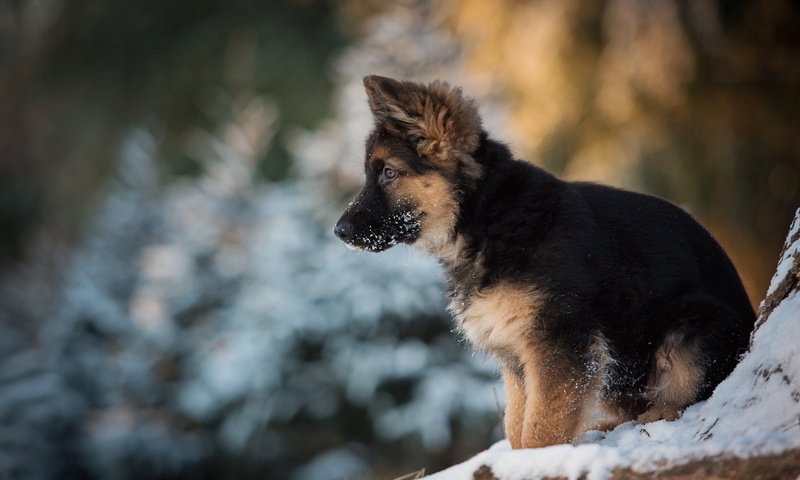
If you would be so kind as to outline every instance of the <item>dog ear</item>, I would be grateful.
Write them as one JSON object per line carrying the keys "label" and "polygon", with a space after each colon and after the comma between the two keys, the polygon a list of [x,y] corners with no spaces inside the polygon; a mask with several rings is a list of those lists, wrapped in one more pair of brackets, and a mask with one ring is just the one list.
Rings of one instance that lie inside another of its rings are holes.
{"label": "dog ear", "polygon": [[403,126],[411,126],[415,121],[415,116],[407,108],[418,103],[422,98],[421,86],[411,82],[403,82],[389,78],[375,75],[364,77],[363,81],[371,110],[377,122],[382,123],[387,123],[389,128],[397,131],[403,130]]}
{"label": "dog ear", "polygon": [[436,81],[428,85],[396,80],[379,76],[372,75],[364,78],[364,84],[369,100],[369,104],[377,122],[393,133],[402,135],[415,145],[420,155],[442,166],[455,167],[455,159],[471,160],[471,154],[477,148],[482,130],[481,120],[473,100],[463,95],[460,88],[455,88],[444,82]]}

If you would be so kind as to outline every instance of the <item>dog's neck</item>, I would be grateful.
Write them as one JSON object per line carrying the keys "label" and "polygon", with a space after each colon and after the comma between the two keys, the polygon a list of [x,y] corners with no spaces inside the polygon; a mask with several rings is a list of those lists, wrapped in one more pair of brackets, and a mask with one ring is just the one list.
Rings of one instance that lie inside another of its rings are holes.
{"label": "dog's neck", "polygon": [[[435,250],[428,250],[443,264],[451,289],[451,296],[466,295],[484,288],[497,279],[486,278],[484,262],[493,262],[502,257],[520,257],[518,250],[533,252],[547,232],[557,209],[558,198],[564,183],[551,174],[530,164],[514,159],[506,146],[483,135],[473,157],[482,166],[482,176],[474,182],[474,187],[462,193],[457,217],[447,241],[438,243]],[[521,190],[519,185],[532,185],[526,182],[518,183],[520,177],[534,178],[535,191]],[[493,235],[490,225],[502,223],[506,226],[493,230],[503,232],[502,236]]]}
{"label": "dog's neck", "polygon": [[469,185],[460,192],[459,209],[455,216],[453,225],[446,238],[441,238],[433,248],[426,248],[427,252],[437,258],[445,271],[449,287],[448,294],[452,299],[459,298],[466,299],[470,294],[480,289],[484,281],[483,255],[480,250],[480,239],[475,237],[475,223],[480,222],[478,211],[481,207],[481,197],[492,194],[492,179],[496,175],[497,165],[492,161],[501,162],[507,152],[507,147],[490,139],[483,132],[478,146],[472,154],[473,159],[480,165],[481,177],[474,179],[460,179],[462,185]]}

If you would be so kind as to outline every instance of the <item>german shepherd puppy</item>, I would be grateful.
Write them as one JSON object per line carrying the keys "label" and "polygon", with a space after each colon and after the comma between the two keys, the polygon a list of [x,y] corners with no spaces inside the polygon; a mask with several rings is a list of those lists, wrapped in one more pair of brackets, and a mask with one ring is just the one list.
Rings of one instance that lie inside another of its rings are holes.
{"label": "german shepherd puppy", "polygon": [[[450,309],[462,333],[473,345],[499,358],[507,393],[504,427],[513,448],[532,448],[573,441],[590,428],[609,428],[633,419],[641,423],[677,417],[684,407],[708,397],[718,383],[728,375],[747,346],[755,316],[737,272],[719,244],[692,217],[673,204],[654,197],[590,183],[564,181],[531,164],[515,159],[507,147],[486,135],[474,101],[446,83],[437,81],[427,85],[368,75],[364,82],[376,125],[366,140],[365,186],[338,221],[334,233],[348,244],[376,252],[404,242],[437,257],[446,272]],[[592,416],[604,412],[598,424]]]}

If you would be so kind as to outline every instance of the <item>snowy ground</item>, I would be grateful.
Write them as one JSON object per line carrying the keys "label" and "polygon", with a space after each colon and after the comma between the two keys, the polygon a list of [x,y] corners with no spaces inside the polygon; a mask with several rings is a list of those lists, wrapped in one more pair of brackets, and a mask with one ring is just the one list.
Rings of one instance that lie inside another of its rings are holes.
{"label": "snowy ground", "polygon": [[[748,458],[775,454],[800,447],[800,342],[797,335],[800,324],[800,293],[797,282],[800,271],[800,209],[787,236],[787,242],[761,311],[760,326],[753,336],[751,349],[727,380],[719,385],[709,400],[688,408],[680,419],[672,422],[660,421],[644,425],[629,422],[608,433],[588,432],[578,445],[561,445],[538,449],[512,451],[507,441],[502,441],[465,462],[428,477],[433,480],[473,479],[474,472],[483,466],[489,467],[496,478],[503,480],[516,480],[546,477],[586,478],[592,480],[607,479],[615,469],[626,468],[640,472],[650,472],[704,458]],[[780,302],[765,308],[776,292],[792,285]],[[793,281],[783,280],[789,276],[795,276]]]}

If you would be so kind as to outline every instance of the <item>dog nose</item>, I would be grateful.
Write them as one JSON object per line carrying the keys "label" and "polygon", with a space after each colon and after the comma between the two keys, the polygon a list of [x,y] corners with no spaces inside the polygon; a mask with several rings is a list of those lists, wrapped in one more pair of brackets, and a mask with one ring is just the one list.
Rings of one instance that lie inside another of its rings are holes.
{"label": "dog nose", "polygon": [[334,232],[337,237],[346,242],[352,235],[353,231],[353,227],[352,223],[346,220],[342,219],[335,225]]}

